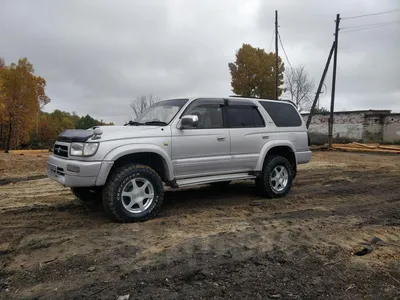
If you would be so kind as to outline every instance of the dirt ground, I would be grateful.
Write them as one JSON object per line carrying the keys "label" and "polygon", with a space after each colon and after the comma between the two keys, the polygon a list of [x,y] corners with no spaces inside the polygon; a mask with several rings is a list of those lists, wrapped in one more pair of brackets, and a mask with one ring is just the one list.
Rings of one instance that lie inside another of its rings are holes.
{"label": "dirt ground", "polygon": [[[44,177],[47,153],[15,154],[0,154],[0,299],[112,299],[129,294],[131,299],[400,299],[400,156],[331,152],[315,152],[311,163],[300,167],[293,189],[287,197],[277,200],[261,199],[252,182],[237,182],[222,190],[205,186],[166,192],[165,203],[159,217],[144,223],[120,224],[109,222],[101,208],[84,207],[68,190]],[[357,251],[364,249],[375,236],[383,241],[371,245],[372,252],[363,256],[352,255]]]}

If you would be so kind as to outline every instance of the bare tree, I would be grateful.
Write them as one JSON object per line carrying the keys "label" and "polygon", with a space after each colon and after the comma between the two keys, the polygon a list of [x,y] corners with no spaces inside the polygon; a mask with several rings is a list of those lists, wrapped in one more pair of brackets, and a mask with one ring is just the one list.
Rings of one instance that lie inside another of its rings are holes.
{"label": "bare tree", "polygon": [[315,107],[314,111],[312,112],[316,114],[319,113],[329,113],[329,109],[328,109],[324,107]]}
{"label": "bare tree", "polygon": [[315,82],[310,78],[308,74],[305,70],[304,65],[299,67],[291,70],[286,71],[285,78],[285,91],[290,100],[295,103],[300,111],[308,110],[311,108],[314,96]]}
{"label": "bare tree", "polygon": [[140,96],[139,96],[134,100],[131,102],[130,107],[132,108],[133,112],[133,118],[135,118],[145,111],[148,108],[152,105],[161,100],[157,97],[155,97],[151,94],[147,96],[144,95]]}

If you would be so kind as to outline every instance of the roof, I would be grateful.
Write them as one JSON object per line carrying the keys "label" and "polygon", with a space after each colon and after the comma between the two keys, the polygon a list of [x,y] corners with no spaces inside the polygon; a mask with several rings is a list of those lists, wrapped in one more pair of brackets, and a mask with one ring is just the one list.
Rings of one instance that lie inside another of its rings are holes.
{"label": "roof", "polygon": [[[391,110],[354,110],[352,111],[336,111],[333,113],[338,114],[352,114],[356,113],[373,114],[391,114]],[[326,113],[313,113],[316,114],[321,114],[326,115],[330,113],[328,112],[324,112]],[[310,113],[308,112],[306,113],[301,113],[301,115],[309,115]]]}
{"label": "roof", "polygon": [[226,98],[229,99],[233,99],[237,98],[242,99],[261,100],[273,101],[278,102],[284,102],[289,103],[296,107],[297,109],[297,105],[293,102],[289,100],[285,99],[274,99],[264,98],[254,97],[242,96],[232,95]]}
{"label": "roof", "polygon": [[274,99],[264,98],[252,97],[242,96],[232,95],[230,96],[225,97],[223,96],[191,96],[186,99],[190,99],[188,100],[192,101],[196,99],[232,99],[253,100],[257,100],[255,101],[261,100],[279,102],[289,103],[290,104],[297,108],[297,105],[291,101],[286,99]]}

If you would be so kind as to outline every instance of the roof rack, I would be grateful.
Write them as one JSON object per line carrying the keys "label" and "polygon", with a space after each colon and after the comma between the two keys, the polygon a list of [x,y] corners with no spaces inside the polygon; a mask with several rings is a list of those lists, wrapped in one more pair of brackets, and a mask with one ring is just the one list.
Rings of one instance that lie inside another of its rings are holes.
{"label": "roof rack", "polygon": [[250,96],[244,96],[234,95],[230,95],[232,96],[228,96],[231,97],[244,98],[248,98],[262,100],[268,100],[283,101],[289,103],[293,105],[297,108],[299,107],[296,104],[290,100],[286,99],[274,99],[262,98]]}

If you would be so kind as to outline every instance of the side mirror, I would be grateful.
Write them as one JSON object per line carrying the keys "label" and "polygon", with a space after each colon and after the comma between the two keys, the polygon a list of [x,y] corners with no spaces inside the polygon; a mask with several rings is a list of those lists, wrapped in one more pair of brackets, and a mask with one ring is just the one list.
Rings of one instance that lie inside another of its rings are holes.
{"label": "side mirror", "polygon": [[178,129],[185,129],[196,128],[198,124],[198,116],[194,115],[186,115],[182,117],[178,124]]}

